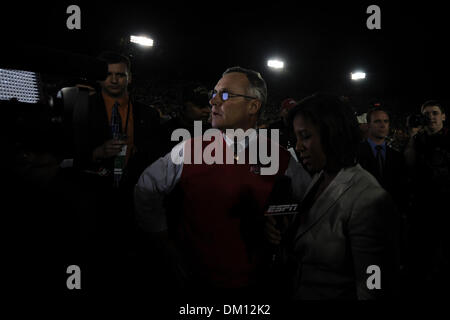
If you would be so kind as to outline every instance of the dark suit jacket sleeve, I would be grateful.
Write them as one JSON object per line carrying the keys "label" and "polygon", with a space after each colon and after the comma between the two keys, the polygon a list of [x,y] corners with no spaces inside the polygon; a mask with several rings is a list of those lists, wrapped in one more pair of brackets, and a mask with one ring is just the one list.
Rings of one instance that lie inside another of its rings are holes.
{"label": "dark suit jacket sleeve", "polygon": [[128,167],[130,179],[133,181],[137,182],[137,180],[144,170],[160,157],[164,156],[162,148],[162,142],[160,120],[159,114],[154,108],[137,102],[133,102],[134,116],[134,144],[137,150],[134,156],[130,159]]}
{"label": "dark suit jacket sleeve", "polygon": [[362,142],[358,145],[358,161],[362,167],[371,173],[373,173],[376,168],[374,167],[374,163],[373,163],[375,159],[372,161],[373,156],[371,148],[369,144],[366,139],[366,141]]}
{"label": "dark suit jacket sleeve", "polygon": [[396,204],[400,210],[406,210],[408,198],[408,190],[410,187],[410,182],[408,178],[407,168],[404,156],[400,153],[390,148],[388,150],[391,161],[391,167],[389,171],[391,175],[391,184],[392,196]]}
{"label": "dark suit jacket sleeve", "polygon": [[77,168],[82,169],[97,170],[100,164],[93,162],[92,158],[94,149],[101,145],[106,141],[112,138],[103,101],[101,94],[97,94],[89,98],[89,111],[86,119],[83,120],[82,128],[80,128],[83,133],[82,137],[76,141],[76,154],[74,160]]}
{"label": "dark suit jacket sleeve", "polygon": [[[395,245],[392,232],[395,221],[395,208],[390,196],[383,190],[379,188],[367,188],[358,199],[355,203],[350,218],[348,226],[349,238],[356,278],[357,290],[358,299],[376,299],[384,297],[392,290],[392,273],[395,268]],[[381,290],[375,289],[370,290],[367,285],[367,280],[373,273],[367,273],[367,268],[372,265],[379,266],[381,273]]]}

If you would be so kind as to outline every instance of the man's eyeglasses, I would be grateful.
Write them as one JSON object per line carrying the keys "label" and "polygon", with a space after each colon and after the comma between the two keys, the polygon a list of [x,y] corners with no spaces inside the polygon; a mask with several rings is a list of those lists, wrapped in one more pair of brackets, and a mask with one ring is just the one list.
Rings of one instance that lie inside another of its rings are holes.
{"label": "man's eyeglasses", "polygon": [[242,97],[250,99],[257,99],[259,98],[240,94],[235,94],[225,90],[218,92],[215,90],[211,90],[209,93],[209,98],[210,100],[216,97],[217,93],[223,102],[231,98],[238,97]]}

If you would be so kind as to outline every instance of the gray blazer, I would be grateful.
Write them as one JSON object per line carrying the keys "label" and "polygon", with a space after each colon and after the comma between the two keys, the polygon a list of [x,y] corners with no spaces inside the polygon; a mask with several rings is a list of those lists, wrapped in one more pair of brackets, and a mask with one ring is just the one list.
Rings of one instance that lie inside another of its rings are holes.
{"label": "gray blazer", "polygon": [[[292,254],[295,258],[296,264],[294,278],[294,299],[316,300],[321,299],[372,299],[381,297],[387,292],[392,290],[391,282],[395,268],[395,244],[393,231],[395,227],[395,208],[390,197],[373,176],[358,164],[353,167],[342,169],[334,179],[314,203],[308,212],[300,212],[293,220],[301,218],[301,224],[293,234],[293,243]],[[372,265],[380,266],[381,289],[369,289],[367,285],[368,278],[372,275],[373,271],[367,272],[367,268]],[[314,177],[306,193],[308,193],[323,172]]]}

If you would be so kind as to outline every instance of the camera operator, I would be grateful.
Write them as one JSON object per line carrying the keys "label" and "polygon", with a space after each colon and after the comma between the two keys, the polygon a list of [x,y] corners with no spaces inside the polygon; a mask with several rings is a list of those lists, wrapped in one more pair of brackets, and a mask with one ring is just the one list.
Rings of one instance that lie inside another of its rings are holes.
{"label": "camera operator", "polygon": [[409,238],[411,265],[411,276],[414,281],[414,289],[420,288],[425,296],[431,294],[438,299],[450,281],[445,272],[449,265],[448,232],[445,228],[448,224],[448,214],[441,209],[447,207],[447,200],[450,195],[450,141],[447,127],[443,127],[446,116],[444,109],[440,102],[433,100],[424,103],[421,108],[422,117],[417,115],[410,117],[408,123],[410,139],[405,149],[405,158],[411,173],[412,183],[411,199],[410,228]]}
{"label": "camera operator", "polygon": [[[74,262],[84,268],[83,252],[86,248],[86,238],[90,224],[91,213],[81,200],[89,196],[78,184],[73,168],[63,166],[62,161],[65,154],[63,147],[65,141],[60,125],[52,120],[51,108],[47,105],[23,103],[16,100],[0,101],[4,108],[7,121],[6,143],[8,152],[4,153],[7,164],[5,177],[3,181],[6,191],[4,210],[6,220],[5,224],[12,235],[6,249],[12,256],[8,260],[8,277],[14,280],[14,288],[17,292],[42,293],[42,288],[55,292],[65,283],[65,269]],[[31,288],[27,277],[23,276],[31,264],[38,275]]]}

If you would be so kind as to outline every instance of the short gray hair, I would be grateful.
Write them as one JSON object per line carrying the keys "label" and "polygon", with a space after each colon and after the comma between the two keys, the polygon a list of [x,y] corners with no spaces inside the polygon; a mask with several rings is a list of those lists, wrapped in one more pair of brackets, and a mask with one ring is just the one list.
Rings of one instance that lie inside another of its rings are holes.
{"label": "short gray hair", "polygon": [[250,84],[249,88],[250,92],[249,94],[253,95],[257,97],[257,99],[261,101],[261,106],[259,114],[261,114],[261,111],[264,107],[267,101],[267,86],[265,81],[262,77],[260,73],[249,69],[243,68],[239,66],[235,66],[227,69],[222,76],[227,74],[236,72],[245,74]]}

